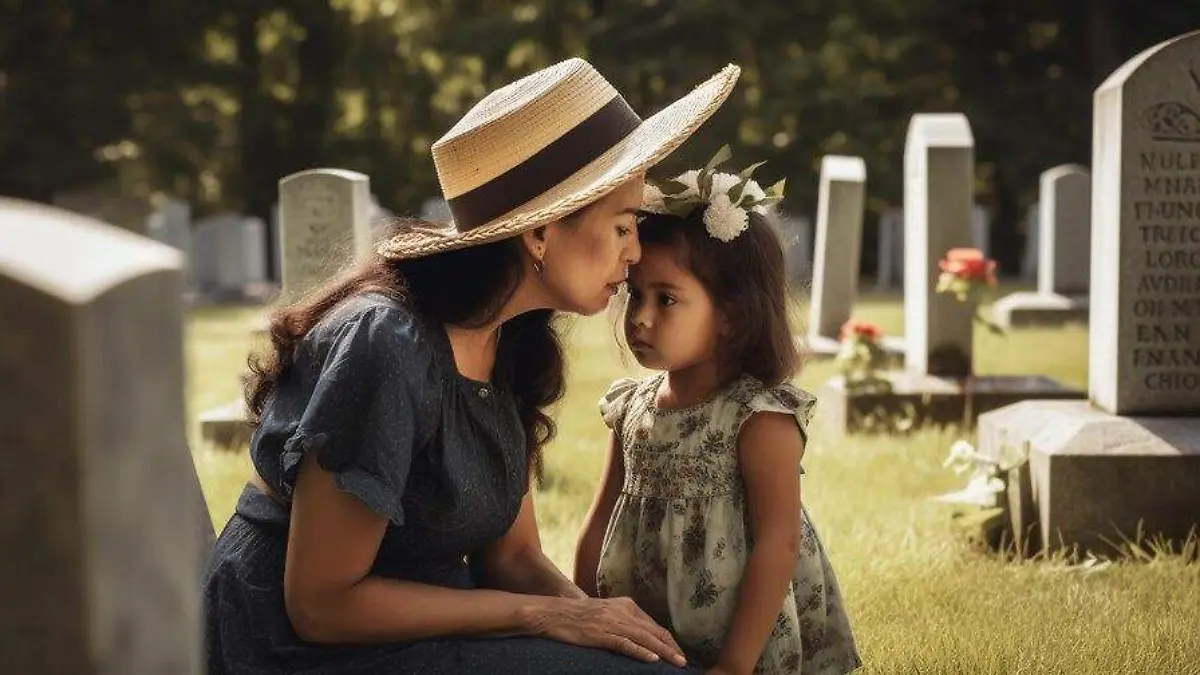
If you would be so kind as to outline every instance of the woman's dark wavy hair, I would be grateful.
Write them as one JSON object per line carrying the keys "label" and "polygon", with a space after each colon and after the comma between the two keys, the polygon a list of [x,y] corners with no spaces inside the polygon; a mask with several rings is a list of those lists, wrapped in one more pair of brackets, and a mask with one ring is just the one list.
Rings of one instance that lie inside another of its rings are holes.
{"label": "woman's dark wavy hair", "polygon": [[[270,349],[250,356],[245,396],[253,424],[258,425],[265,406],[281,377],[293,364],[298,344],[321,319],[348,297],[375,292],[398,301],[420,315],[435,322],[471,328],[484,326],[493,321],[521,284],[525,264],[519,236],[505,240],[407,260],[389,260],[375,254],[353,270],[317,289],[299,302],[273,310],[269,319]],[[529,476],[542,480],[542,449],[555,436],[556,424],[545,411],[562,397],[565,391],[563,353],[552,310],[536,310],[506,321],[499,353],[511,355],[506,368],[521,375],[506,382],[516,399],[519,415],[527,439]],[[391,233],[414,227],[430,227],[428,222],[403,217],[390,223]]]}
{"label": "woman's dark wavy hair", "polygon": [[767,386],[774,386],[789,380],[801,370],[801,357],[794,340],[789,311],[789,293],[785,259],[779,236],[764,216],[750,211],[748,226],[740,235],[727,243],[710,236],[703,221],[704,208],[695,208],[687,217],[681,218],[673,215],[645,213],[639,221],[639,237],[642,247],[665,246],[673,252],[680,266],[697,278],[733,329],[720,342],[718,361],[723,382],[745,374],[753,376]]}

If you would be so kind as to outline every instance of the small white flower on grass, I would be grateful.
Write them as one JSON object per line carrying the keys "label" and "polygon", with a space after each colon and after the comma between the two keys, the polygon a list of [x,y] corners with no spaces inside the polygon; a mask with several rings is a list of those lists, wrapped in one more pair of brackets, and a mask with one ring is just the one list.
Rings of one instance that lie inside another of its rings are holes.
{"label": "small white flower on grass", "polygon": [[703,220],[710,235],[722,241],[727,242],[731,241],[748,227],[748,215],[746,211],[733,205],[727,194],[716,193],[704,213]]}

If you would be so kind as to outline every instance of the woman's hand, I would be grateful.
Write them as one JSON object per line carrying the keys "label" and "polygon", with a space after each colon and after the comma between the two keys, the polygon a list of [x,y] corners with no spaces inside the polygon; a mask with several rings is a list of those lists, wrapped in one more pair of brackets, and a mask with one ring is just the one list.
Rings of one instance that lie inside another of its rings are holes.
{"label": "woman's hand", "polygon": [[528,624],[533,634],[575,645],[606,649],[648,662],[664,659],[678,666],[686,665],[682,650],[668,631],[657,623],[627,597],[608,599],[593,599],[541,598],[539,602],[528,609]]}

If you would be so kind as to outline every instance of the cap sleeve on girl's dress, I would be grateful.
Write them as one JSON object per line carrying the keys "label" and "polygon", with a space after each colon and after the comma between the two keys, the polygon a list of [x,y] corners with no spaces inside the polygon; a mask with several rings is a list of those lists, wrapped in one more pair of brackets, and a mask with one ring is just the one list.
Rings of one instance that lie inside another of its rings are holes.
{"label": "cap sleeve on girl's dress", "polygon": [[638,385],[638,381],[630,378],[621,378],[613,383],[599,402],[600,413],[604,422],[610,429],[619,434],[633,393]]}
{"label": "cap sleeve on girl's dress", "polygon": [[[754,413],[767,412],[793,415],[803,442],[808,445],[808,427],[816,400],[811,394],[789,383],[785,383],[773,387],[763,388],[753,393],[739,409],[736,427],[739,433],[743,425]],[[804,473],[803,467],[800,473]]]}
{"label": "cap sleeve on girl's dress", "polygon": [[302,345],[313,360],[315,383],[292,434],[285,441],[279,457],[279,486],[286,497],[292,496],[303,457],[314,452],[321,467],[335,474],[336,488],[350,494],[397,525],[404,524],[402,499],[414,453],[436,414],[440,392],[431,376],[433,359],[432,348],[420,333],[414,316],[400,308],[381,305],[367,308],[327,331],[327,336]]}

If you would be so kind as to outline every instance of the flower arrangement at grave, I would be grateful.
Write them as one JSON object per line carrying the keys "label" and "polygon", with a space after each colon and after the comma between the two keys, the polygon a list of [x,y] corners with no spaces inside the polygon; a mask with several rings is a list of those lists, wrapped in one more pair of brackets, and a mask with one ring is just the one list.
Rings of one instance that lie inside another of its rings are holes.
{"label": "flower arrangement at grave", "polygon": [[978,248],[951,248],[939,263],[940,272],[935,289],[937,293],[953,295],[959,302],[969,303],[974,307],[973,320],[984,325],[994,333],[1004,334],[1004,329],[987,318],[979,311],[983,304],[990,299],[997,285],[996,262],[986,257]]}
{"label": "flower arrangement at grave", "polygon": [[[961,490],[936,497],[938,501],[979,508],[973,513],[956,515],[957,524],[972,538],[991,548],[999,547],[1008,520],[1007,479],[1011,470],[1025,463],[1025,455],[1007,444],[1001,444],[1002,457],[991,457],[980,454],[968,441],[961,439],[953,443],[943,465],[967,479],[967,485]],[[972,319],[996,335],[1006,335],[1004,329],[985,317],[979,310],[991,297],[997,285],[996,264],[976,248],[952,248],[939,263],[940,271],[935,292],[953,295],[958,302],[970,304],[973,308]],[[964,405],[963,430],[968,429],[973,418],[973,374],[968,374],[963,381]]]}
{"label": "flower arrangement at grave", "polygon": [[1026,463],[1028,457],[1021,448],[1008,443],[999,444],[1001,455],[994,457],[982,454],[968,441],[960,439],[952,445],[942,465],[968,481],[963,489],[934,497],[936,501],[967,507],[974,507],[973,511],[955,513],[955,525],[970,538],[989,550],[999,550],[1009,532],[1008,494],[1010,472]]}
{"label": "flower arrangement at grave", "polygon": [[880,374],[888,364],[888,356],[882,345],[884,331],[874,323],[851,319],[844,324],[840,331],[840,347],[835,362],[844,379],[846,388],[855,390],[886,391],[890,389],[890,382]]}

